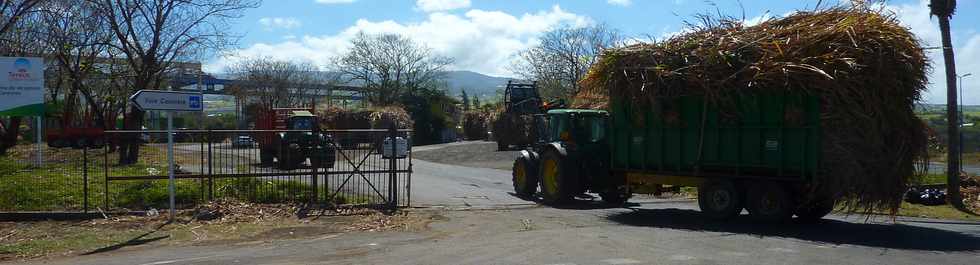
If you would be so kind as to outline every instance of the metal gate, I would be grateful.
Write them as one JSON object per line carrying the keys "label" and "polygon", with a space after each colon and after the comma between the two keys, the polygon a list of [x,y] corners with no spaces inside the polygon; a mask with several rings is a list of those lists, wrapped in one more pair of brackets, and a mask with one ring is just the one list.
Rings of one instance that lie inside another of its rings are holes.
{"label": "metal gate", "polygon": [[[411,205],[411,150],[409,130],[330,130],[326,131],[292,130],[185,130],[175,132],[175,156],[178,164],[176,171],[178,204],[185,205],[218,198],[233,198],[260,203],[305,202],[328,206],[365,205],[391,208]],[[107,155],[103,158],[105,183],[107,192],[104,199],[106,208],[144,208],[158,205],[158,199],[134,200],[127,193],[143,191],[151,192],[168,181],[167,167],[160,167],[166,160],[166,133],[161,131],[106,131],[107,143],[119,145],[112,140],[122,141],[136,139],[142,142],[140,157],[135,170],[132,165],[118,166],[114,158]],[[323,142],[305,143],[332,149],[333,159],[315,155],[301,156],[285,147],[289,143],[279,143],[271,158],[264,140],[271,135],[283,135],[289,133],[327,135]],[[402,149],[388,151],[399,151],[386,156],[384,148],[397,147],[399,142],[405,143]],[[133,182],[142,184],[134,187]],[[149,168],[141,172],[142,167]]]}
{"label": "metal gate", "polygon": [[[367,206],[391,209],[411,205],[411,179],[412,167],[410,130],[332,130],[326,131],[294,130],[181,130],[174,133],[176,201],[178,207],[187,208],[211,200],[230,198],[259,203],[305,203],[320,207]],[[37,165],[27,162],[28,154],[23,155],[25,159],[0,162],[13,164],[7,169],[12,172],[0,186],[0,190],[12,195],[0,202],[0,212],[73,212],[141,210],[166,208],[169,203],[166,131],[106,131],[103,139],[91,139],[69,144],[64,148],[43,147],[44,163]],[[262,152],[263,147],[271,146],[258,143],[270,135],[291,134],[324,135],[322,141],[304,144],[325,147],[321,156],[308,155],[301,157],[281,147],[268,161],[269,152]],[[138,158],[134,163],[120,163],[120,150],[131,144],[139,145]]]}

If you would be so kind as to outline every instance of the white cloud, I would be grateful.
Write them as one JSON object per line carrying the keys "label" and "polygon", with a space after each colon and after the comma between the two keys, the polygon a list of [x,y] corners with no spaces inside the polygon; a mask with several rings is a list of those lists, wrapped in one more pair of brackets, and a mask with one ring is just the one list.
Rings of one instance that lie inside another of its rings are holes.
{"label": "white cloud", "polygon": [[431,13],[426,20],[415,23],[403,23],[392,21],[372,21],[364,19],[359,20],[353,25],[333,35],[315,36],[305,36],[277,43],[258,43],[246,48],[238,50],[226,57],[212,62],[206,66],[208,71],[220,72],[237,58],[246,57],[270,57],[283,59],[308,60],[320,66],[327,66],[332,59],[344,53],[349,46],[349,42],[359,31],[370,34],[385,33],[395,33],[404,35],[426,45],[439,54],[455,58],[455,62],[450,69],[470,70],[486,74],[503,76],[512,75],[507,69],[517,52],[537,43],[541,34],[558,25],[585,26],[594,23],[590,18],[567,12],[556,5],[549,9],[517,16],[497,11],[471,10],[461,15],[442,13]]}
{"label": "white cloud", "polygon": [[262,25],[266,30],[283,29],[291,29],[300,27],[303,24],[298,19],[290,17],[265,17],[258,20],[258,23]]}
{"label": "white cloud", "polygon": [[427,12],[447,11],[450,10],[470,7],[472,1],[468,0],[417,0],[416,5],[420,10]]}
{"label": "white cloud", "polygon": [[629,6],[633,3],[632,2],[631,0],[607,0],[608,5],[609,4],[621,6],[625,6],[623,7]]}
{"label": "white cloud", "polygon": [[[973,105],[980,104],[980,33],[976,33],[976,24],[964,23],[967,19],[954,16],[952,21],[953,25],[952,36],[958,74],[964,75],[973,71],[973,75],[964,79],[963,96],[965,103]],[[929,15],[928,0],[921,0],[916,3],[889,5],[884,8],[896,13],[902,24],[910,28],[915,35],[922,40],[924,47],[941,47],[941,36],[937,20]],[[946,87],[944,62],[941,50],[937,49],[928,49],[927,53],[934,69],[929,75],[929,89],[925,94],[923,100],[928,103],[944,104],[946,100]]]}
{"label": "white cloud", "polygon": [[356,0],[315,0],[316,3],[325,4],[348,4],[358,1]]}

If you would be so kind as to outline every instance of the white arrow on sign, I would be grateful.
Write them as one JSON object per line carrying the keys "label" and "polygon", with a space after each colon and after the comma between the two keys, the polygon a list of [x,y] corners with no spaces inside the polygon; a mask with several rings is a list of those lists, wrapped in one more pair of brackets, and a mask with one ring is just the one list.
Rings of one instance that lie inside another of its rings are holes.
{"label": "white arrow on sign", "polygon": [[130,99],[137,107],[143,110],[158,110],[181,111],[203,111],[203,99],[202,94],[190,92],[150,90],[141,90],[131,96]]}

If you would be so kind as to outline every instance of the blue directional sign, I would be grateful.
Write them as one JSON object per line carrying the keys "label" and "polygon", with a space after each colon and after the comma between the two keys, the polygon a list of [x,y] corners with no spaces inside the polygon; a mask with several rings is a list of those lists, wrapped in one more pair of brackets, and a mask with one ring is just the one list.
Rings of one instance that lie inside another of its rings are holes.
{"label": "blue directional sign", "polygon": [[191,92],[148,90],[140,90],[129,98],[139,108],[143,110],[158,110],[181,111],[203,111],[203,101],[202,94]]}

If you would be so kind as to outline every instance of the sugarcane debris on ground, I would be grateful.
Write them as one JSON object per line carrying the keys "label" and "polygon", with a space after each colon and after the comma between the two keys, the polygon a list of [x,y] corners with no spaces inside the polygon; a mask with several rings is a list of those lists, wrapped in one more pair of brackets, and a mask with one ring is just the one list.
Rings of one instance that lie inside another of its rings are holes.
{"label": "sugarcane debris on ground", "polygon": [[[926,86],[926,71],[929,65],[920,41],[891,14],[862,7],[836,7],[823,10],[798,12],[782,18],[768,20],[754,26],[745,26],[740,20],[703,18],[703,23],[687,32],[656,43],[642,43],[605,51],[581,83],[585,89],[575,97],[573,108],[608,108],[611,100],[630,100],[632,105],[644,108],[664,108],[658,105],[680,96],[702,96],[708,103],[733,116],[728,118],[738,122],[734,101],[742,94],[771,93],[794,93],[818,97],[821,105],[822,155],[820,174],[813,187],[815,193],[836,198],[848,211],[870,213],[884,211],[894,214],[899,209],[910,179],[921,173],[920,163],[927,155],[926,125],[914,114],[914,108]],[[786,112],[787,120],[792,120],[792,112]]]}
{"label": "sugarcane debris on ground", "polygon": [[134,248],[157,245],[198,245],[227,244],[241,242],[266,242],[286,239],[319,237],[346,233],[396,231],[419,231],[427,229],[431,213],[419,212],[401,212],[389,214],[366,208],[321,209],[308,209],[298,204],[259,204],[228,200],[220,200],[203,205],[194,209],[180,210],[174,222],[169,223],[165,210],[152,210],[143,215],[109,216],[105,218],[77,221],[0,222],[0,261],[61,257],[110,251],[122,248]]}

